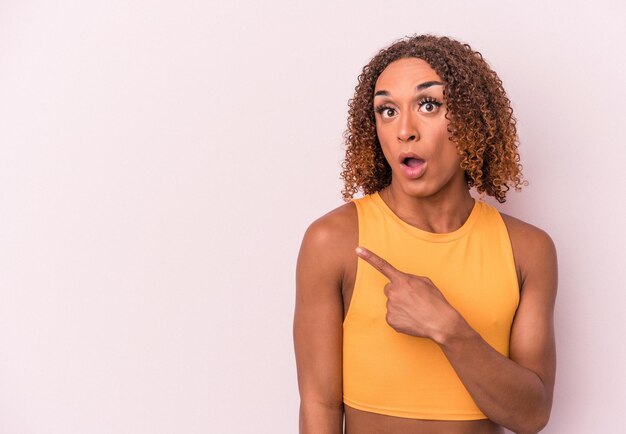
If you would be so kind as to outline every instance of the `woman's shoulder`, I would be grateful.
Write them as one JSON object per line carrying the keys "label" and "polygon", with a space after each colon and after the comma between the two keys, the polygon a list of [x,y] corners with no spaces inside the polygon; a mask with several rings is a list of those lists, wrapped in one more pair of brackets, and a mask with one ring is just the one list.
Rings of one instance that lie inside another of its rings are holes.
{"label": "woman's shoulder", "polygon": [[356,206],[351,201],[330,211],[313,221],[306,230],[303,238],[298,261],[299,267],[314,269],[316,274],[323,274],[326,279],[336,282],[336,287],[340,287],[351,262],[356,260],[355,249],[358,242],[358,227]]}
{"label": "woman's shoulder", "polygon": [[305,237],[312,238],[315,244],[321,244],[330,247],[334,245],[340,245],[358,232],[357,212],[355,204],[351,201],[341,205],[331,210],[313,221],[306,230]]}
{"label": "woman's shoulder", "polygon": [[516,242],[526,244],[534,245],[538,243],[543,244],[554,244],[549,234],[544,230],[520,219],[504,213],[500,213],[501,216],[507,228],[510,237],[515,239]]}
{"label": "woman's shoulder", "polygon": [[516,264],[521,275],[522,281],[530,273],[548,263],[556,263],[556,250],[554,242],[548,233],[544,230],[520,219],[503,213],[500,213],[507,229],[509,236]]}

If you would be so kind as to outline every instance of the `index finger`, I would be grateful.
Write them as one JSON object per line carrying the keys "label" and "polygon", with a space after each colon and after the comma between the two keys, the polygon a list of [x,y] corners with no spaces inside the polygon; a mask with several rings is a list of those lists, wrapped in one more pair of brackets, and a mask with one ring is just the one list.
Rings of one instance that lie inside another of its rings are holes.
{"label": "index finger", "polygon": [[396,280],[404,274],[390,264],[384,259],[380,257],[374,253],[363,247],[359,246],[356,250],[357,255],[363,259],[379,271],[384,275],[391,281]]}

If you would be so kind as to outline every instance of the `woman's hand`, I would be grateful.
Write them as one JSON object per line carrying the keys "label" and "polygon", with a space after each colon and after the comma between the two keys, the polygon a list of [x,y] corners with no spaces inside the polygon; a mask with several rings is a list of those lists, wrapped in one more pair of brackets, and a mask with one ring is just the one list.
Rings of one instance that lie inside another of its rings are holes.
{"label": "woman's hand", "polygon": [[356,254],[363,259],[387,277],[389,281],[384,288],[384,292],[387,298],[387,323],[398,332],[420,337],[430,338],[439,343],[443,342],[451,334],[461,318],[460,314],[451,306],[440,291],[428,277],[414,275],[402,272],[374,253],[362,247],[357,247]]}

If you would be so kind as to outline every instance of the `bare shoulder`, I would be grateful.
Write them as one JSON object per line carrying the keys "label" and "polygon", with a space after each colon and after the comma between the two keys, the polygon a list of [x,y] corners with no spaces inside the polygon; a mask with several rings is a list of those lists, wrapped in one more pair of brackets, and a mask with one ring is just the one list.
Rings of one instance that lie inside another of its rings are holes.
{"label": "bare shoulder", "polygon": [[340,247],[355,234],[358,229],[356,206],[352,202],[348,202],[334,209],[315,220],[310,224],[305,233],[303,242],[309,242],[313,248],[323,248],[325,251],[330,248]]}
{"label": "bare shoulder", "polygon": [[531,245],[537,245],[537,243],[544,247],[547,245],[554,245],[554,244],[550,236],[544,230],[517,218],[503,213],[500,213],[509,232],[511,238],[515,238],[514,242],[523,244],[527,243]]}
{"label": "bare shoulder", "polygon": [[358,240],[358,221],[355,203],[348,202],[328,212],[311,223],[304,234],[299,257],[312,255],[316,258],[315,262],[327,272],[331,272],[337,279],[341,279],[349,258],[354,257],[354,249]]}
{"label": "bare shoulder", "polygon": [[542,229],[516,218],[506,214],[500,213],[508,231],[517,267],[522,279],[522,284],[527,279],[530,274],[556,272],[556,248],[552,239],[548,233]]}

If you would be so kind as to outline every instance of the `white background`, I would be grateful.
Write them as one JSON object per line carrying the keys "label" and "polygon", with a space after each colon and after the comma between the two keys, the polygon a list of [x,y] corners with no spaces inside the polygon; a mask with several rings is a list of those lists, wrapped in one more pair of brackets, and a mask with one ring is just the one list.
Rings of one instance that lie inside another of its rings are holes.
{"label": "white background", "polygon": [[0,432],[8,434],[59,433],[295,433],[298,427],[298,396],[292,338],[295,263],[303,231],[315,219],[341,203],[339,175],[347,107],[361,69],[378,50],[405,35],[429,32],[458,38],[480,50],[504,81],[518,118],[522,157],[529,188],[511,197],[501,209],[549,231],[557,246],[561,270],[557,310],[558,370],[554,408],[546,433],[622,432],[626,389],[624,337],[625,151],[625,7],[618,1],[589,2],[411,1],[292,2],[230,2],[115,0],[107,2],[0,0]]}

